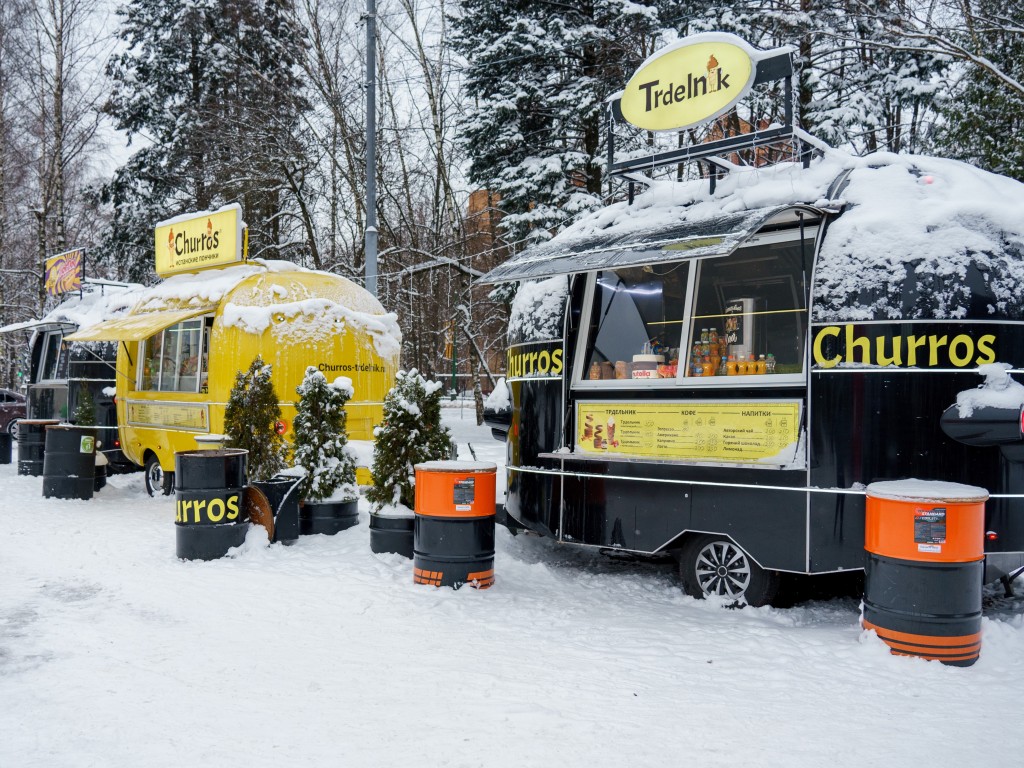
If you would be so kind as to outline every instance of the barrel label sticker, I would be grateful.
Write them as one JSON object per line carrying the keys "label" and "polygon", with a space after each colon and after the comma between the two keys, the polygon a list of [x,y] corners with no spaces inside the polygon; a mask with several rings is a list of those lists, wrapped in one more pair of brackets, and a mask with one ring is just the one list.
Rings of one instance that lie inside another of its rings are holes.
{"label": "barrel label sticker", "polygon": [[87,454],[94,452],[95,442],[95,438],[92,436],[82,436],[80,443],[80,453]]}
{"label": "barrel label sticker", "polygon": [[454,497],[453,501],[458,511],[468,511],[468,507],[465,509],[459,509],[460,505],[471,505],[475,499],[475,478],[466,478],[455,483],[453,493]]}
{"label": "barrel label sticker", "polygon": [[918,551],[924,553],[941,553],[942,549],[941,545],[931,544],[918,544]]}
{"label": "barrel label sticker", "polygon": [[206,499],[200,499],[184,500],[179,498],[176,503],[176,524],[209,524],[214,525],[234,522],[245,519],[244,515],[240,518],[241,513],[240,506],[241,494],[233,494],[225,498],[218,496]]}
{"label": "barrel label sticker", "polygon": [[[919,508],[915,510],[914,529],[914,542],[920,545],[940,545],[946,543],[946,508],[933,508],[925,509]],[[923,549],[919,547],[919,551],[941,551],[941,548],[937,550]]]}

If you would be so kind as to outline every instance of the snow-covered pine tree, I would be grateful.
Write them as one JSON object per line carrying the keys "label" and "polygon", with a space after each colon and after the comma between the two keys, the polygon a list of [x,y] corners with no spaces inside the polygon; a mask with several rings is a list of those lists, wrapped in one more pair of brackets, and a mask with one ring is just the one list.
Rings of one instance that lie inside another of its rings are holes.
{"label": "snow-covered pine tree", "polygon": [[603,156],[602,113],[606,97],[623,87],[637,65],[653,51],[653,40],[659,33],[658,0],[590,0],[580,3],[554,3],[532,0],[509,3],[502,0],[461,0],[458,14],[453,19],[455,50],[466,58],[465,89],[468,100],[461,136],[470,158],[469,179],[500,197],[501,225],[511,242],[528,236],[547,238],[573,215],[602,205]]}
{"label": "snow-covered pine tree", "polygon": [[104,189],[103,200],[113,204],[114,217],[104,235],[100,256],[118,266],[124,276],[149,277],[152,262],[145,245],[155,222],[180,213],[215,208],[232,201],[241,204],[248,223],[250,253],[279,258],[281,244],[292,239],[280,229],[295,200],[289,195],[297,170],[307,164],[297,140],[303,112],[309,108],[297,67],[305,44],[303,31],[295,19],[293,0],[130,0],[123,9],[119,35],[124,47],[107,66],[113,85],[105,110],[128,136],[146,135],[148,145],[135,153]]}
{"label": "snow-covered pine tree", "polygon": [[272,366],[263,362],[261,356],[256,356],[247,371],[238,371],[225,411],[224,428],[230,447],[248,450],[247,469],[249,480],[267,480],[285,467],[286,448],[283,437],[275,428],[281,416],[278,398],[272,383]]}
{"label": "snow-covered pine tree", "polygon": [[[697,6],[690,2],[692,13],[680,14],[679,34],[712,31],[731,32],[762,50],[793,45],[795,70],[795,112],[799,125],[826,142],[860,153],[884,150],[896,152],[921,151],[926,145],[936,113],[942,64],[937,56],[908,45],[902,38],[904,4],[895,0],[784,0],[780,2],[751,2],[744,0]],[[760,88],[740,105],[739,116],[753,125],[765,125],[783,120],[783,103],[778,85],[767,89]]]}
{"label": "snow-covered pine tree", "polygon": [[347,448],[347,416],[345,405],[354,393],[351,380],[341,376],[331,384],[315,366],[308,366],[302,383],[296,390],[299,397],[296,416],[293,423],[294,435],[294,461],[307,471],[300,485],[299,497],[309,501],[322,501],[336,494],[350,500],[358,497],[354,461]]}
{"label": "snow-covered pine tree", "polygon": [[955,48],[963,52],[958,58],[965,58],[954,69],[961,74],[944,109],[945,120],[939,131],[939,143],[945,155],[966,161],[985,169],[1024,181],[1024,2],[1006,3],[1001,0],[974,0],[952,7],[947,3],[939,5],[956,20],[956,12],[971,11],[965,19],[961,14],[959,28],[932,28],[930,44],[949,50]]}
{"label": "snow-covered pine tree", "polygon": [[402,505],[411,510],[414,506],[415,465],[422,462],[447,458],[450,454],[451,440],[450,430],[441,423],[441,383],[426,381],[415,368],[407,372],[401,371],[397,374],[395,386],[387,393],[384,404],[383,423],[374,429],[375,439],[372,470],[373,484],[365,495],[377,511],[388,506]]}

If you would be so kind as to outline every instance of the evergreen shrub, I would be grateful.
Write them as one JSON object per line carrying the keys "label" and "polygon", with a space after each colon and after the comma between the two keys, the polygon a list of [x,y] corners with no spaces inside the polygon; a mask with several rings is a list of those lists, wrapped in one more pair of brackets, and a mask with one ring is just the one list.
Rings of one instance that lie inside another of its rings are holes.
{"label": "evergreen shrub", "polygon": [[415,499],[415,464],[448,458],[451,450],[451,433],[441,422],[441,406],[442,386],[440,382],[429,382],[414,369],[407,372],[400,371],[384,402],[383,422],[374,429],[375,438],[372,469],[373,484],[366,495],[377,513],[387,506],[402,506],[413,510]]}

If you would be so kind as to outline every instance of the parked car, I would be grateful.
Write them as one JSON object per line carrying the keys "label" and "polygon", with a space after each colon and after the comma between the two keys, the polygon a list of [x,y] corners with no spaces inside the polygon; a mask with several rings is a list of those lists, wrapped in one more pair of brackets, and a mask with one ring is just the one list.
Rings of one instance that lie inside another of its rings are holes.
{"label": "parked car", "polygon": [[0,428],[17,438],[18,422],[26,417],[26,397],[18,392],[6,389],[0,389]]}

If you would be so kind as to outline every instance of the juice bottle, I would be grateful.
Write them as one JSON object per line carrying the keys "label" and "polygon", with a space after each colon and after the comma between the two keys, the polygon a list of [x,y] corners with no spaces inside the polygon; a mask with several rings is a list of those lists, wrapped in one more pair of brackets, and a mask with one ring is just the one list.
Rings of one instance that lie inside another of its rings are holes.
{"label": "juice bottle", "polygon": [[705,358],[702,364],[702,376],[714,376],[715,374],[714,364],[709,358]]}
{"label": "juice bottle", "polygon": [[709,342],[713,348],[718,346],[719,341],[719,337],[718,333],[717,328],[711,328],[709,331]]}
{"label": "juice bottle", "polygon": [[767,365],[765,355],[760,355],[756,363],[756,374],[765,374],[767,371]]}
{"label": "juice bottle", "polygon": [[774,356],[772,353],[768,353],[766,361],[766,373],[771,374],[775,374],[776,365],[776,361]]}
{"label": "juice bottle", "polygon": [[737,375],[737,363],[733,355],[729,355],[726,364],[726,374],[730,376]]}
{"label": "juice bottle", "polygon": [[736,371],[737,375],[747,375],[747,363],[745,355],[738,355],[736,363]]}
{"label": "juice bottle", "polygon": [[701,329],[700,339],[701,343],[706,345],[709,341],[709,332],[707,328],[703,328],[705,329]]}

